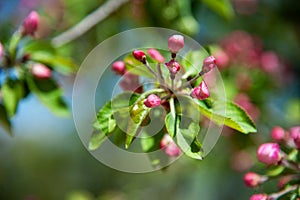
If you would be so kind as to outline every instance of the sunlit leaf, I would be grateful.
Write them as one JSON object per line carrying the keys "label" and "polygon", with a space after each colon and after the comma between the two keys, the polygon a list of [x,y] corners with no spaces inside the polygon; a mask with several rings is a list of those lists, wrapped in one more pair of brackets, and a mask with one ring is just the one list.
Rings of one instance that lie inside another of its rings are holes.
{"label": "sunlit leaf", "polygon": [[4,106],[2,105],[0,105],[0,127],[7,133],[11,136],[12,135],[11,124]]}
{"label": "sunlit leaf", "polygon": [[13,117],[15,114],[17,110],[18,104],[21,99],[23,96],[23,82],[19,80],[15,80],[9,79],[7,80],[6,80],[1,89],[4,105],[7,111],[9,117]]}
{"label": "sunlit leaf", "polygon": [[36,79],[32,76],[28,76],[26,80],[29,87],[30,91],[34,93],[43,105],[45,105],[50,111],[59,116],[68,116],[70,115],[68,107],[66,103],[63,98],[63,93],[61,89],[54,80],[50,79]]}

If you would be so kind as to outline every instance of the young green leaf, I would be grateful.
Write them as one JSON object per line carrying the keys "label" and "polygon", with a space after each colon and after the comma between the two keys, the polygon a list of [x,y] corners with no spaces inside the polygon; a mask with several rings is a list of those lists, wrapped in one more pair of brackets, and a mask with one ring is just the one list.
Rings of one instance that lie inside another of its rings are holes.
{"label": "young green leaf", "polygon": [[[219,125],[223,124],[229,127],[239,131],[246,134],[253,132],[256,132],[256,127],[253,121],[244,110],[237,105],[235,103],[226,101],[226,102],[221,101],[217,101],[213,102],[212,107],[209,107],[204,101],[198,100],[194,100],[194,101],[199,107],[199,111],[204,115],[214,122]],[[222,107],[223,106],[227,106],[223,109],[218,110],[218,107]]]}
{"label": "young green leaf", "polygon": [[163,92],[165,90],[159,89],[152,89],[142,94],[135,103],[131,106],[129,110],[130,115],[129,119],[127,116],[127,128],[126,133],[127,133],[125,145],[125,148],[129,148],[130,145],[133,141],[135,137],[141,130],[141,126],[143,122],[147,117],[151,109],[145,106],[144,103],[145,99],[151,94],[154,94]]}
{"label": "young green leaf", "polygon": [[1,89],[4,103],[4,105],[7,111],[9,117],[13,117],[15,114],[16,113],[19,101],[22,99],[23,95],[23,82],[19,80],[17,80],[7,79]]}
{"label": "young green leaf", "polygon": [[61,89],[60,89],[55,81],[51,79],[36,79],[32,76],[27,76],[27,83],[31,92],[33,92],[41,102],[42,103],[51,111],[55,114],[59,116],[65,116],[65,117],[70,115],[67,104],[66,103],[63,98],[63,94]]}
{"label": "young green leaf", "polygon": [[212,1],[208,0],[202,0],[202,2],[216,13],[227,20],[229,20],[233,18],[234,16],[234,11],[231,2],[228,0],[216,0]]}
{"label": "young green leaf", "polygon": [[138,61],[130,54],[131,55],[126,56],[124,60],[124,61],[126,64],[126,69],[131,73],[136,75],[143,76],[149,78],[154,78],[154,76],[142,63]]}
{"label": "young green leaf", "polygon": [[188,78],[188,77],[197,75],[202,69],[203,61],[205,58],[209,56],[207,52],[203,49],[203,50],[194,51],[190,51],[190,52],[186,54],[181,63],[181,64],[185,70],[185,72],[182,77],[184,79]]}
{"label": "young green leaf", "polygon": [[77,66],[71,59],[55,55],[48,52],[38,51],[34,52],[33,51],[30,55],[31,60],[44,64],[51,67],[52,68],[56,71],[60,73],[68,75],[68,74],[73,73],[77,70]]}
{"label": "young green leaf", "polygon": [[11,136],[12,136],[11,124],[4,106],[2,105],[0,105],[0,128],[1,126],[3,130]]}
{"label": "young green leaf", "polygon": [[114,118],[114,113],[118,112],[123,108],[127,108],[133,104],[137,99],[139,96],[138,94],[129,92],[125,92],[115,97],[104,105],[99,111],[97,115],[97,120],[94,124],[94,128],[97,130],[93,132],[93,133],[90,140],[89,147],[90,150],[94,150],[98,148],[107,138],[108,136],[112,135],[115,130],[117,127],[116,121]]}

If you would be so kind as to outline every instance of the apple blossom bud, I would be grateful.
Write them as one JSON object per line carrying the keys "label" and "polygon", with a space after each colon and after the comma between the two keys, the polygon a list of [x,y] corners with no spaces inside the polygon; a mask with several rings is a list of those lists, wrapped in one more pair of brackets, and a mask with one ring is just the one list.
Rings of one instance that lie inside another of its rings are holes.
{"label": "apple blossom bud", "polygon": [[33,64],[31,68],[31,72],[35,77],[39,79],[43,79],[50,78],[51,76],[51,70],[43,64],[39,63],[34,63],[36,64]]}
{"label": "apple blossom bud", "polygon": [[171,135],[165,134],[160,143],[160,148],[164,150],[167,155],[173,157],[179,156],[181,154],[181,150],[180,149],[175,143],[170,136]]}
{"label": "apple blossom bud", "polygon": [[175,54],[179,52],[184,46],[184,37],[181,35],[173,35],[169,38],[168,43],[168,47],[171,52]]}
{"label": "apple blossom bud", "polygon": [[144,105],[149,108],[153,108],[159,106],[161,103],[161,101],[159,97],[154,94],[150,94],[144,102]]}
{"label": "apple blossom bud", "polygon": [[281,160],[282,156],[280,152],[280,148],[278,144],[276,143],[265,143],[260,146],[257,151],[257,157],[259,161],[268,165],[277,165],[280,160]]}
{"label": "apple blossom bud", "polygon": [[258,174],[251,172],[249,172],[245,174],[244,177],[244,182],[246,186],[251,187],[256,187],[262,183],[266,180],[266,178],[261,176]]}
{"label": "apple blossom bud", "polygon": [[145,64],[146,62],[146,56],[144,52],[140,50],[134,50],[132,53],[135,58],[136,59],[141,62]]}
{"label": "apple blossom bud", "polygon": [[199,86],[194,88],[191,94],[192,97],[197,99],[199,100],[203,100],[209,97],[210,95],[210,93],[207,86],[204,81],[202,81]]}
{"label": "apple blossom bud", "polygon": [[164,57],[159,53],[161,52],[159,52],[155,49],[154,48],[150,48],[149,50],[148,48],[148,52],[149,56],[155,60],[160,63],[164,63]]}
{"label": "apple blossom bud", "polygon": [[255,194],[251,196],[250,199],[251,200],[267,200],[268,198],[269,197],[265,194]]}
{"label": "apple blossom bud", "polygon": [[276,126],[271,130],[271,136],[273,140],[278,142],[284,140],[285,136],[285,131],[282,127]]}
{"label": "apple blossom bud", "polygon": [[290,134],[290,136],[293,140],[295,144],[297,149],[300,149],[300,126],[297,126],[290,128],[289,132]]}
{"label": "apple blossom bud", "polygon": [[33,36],[36,31],[38,27],[39,20],[39,16],[37,12],[36,11],[32,11],[26,18],[23,23],[22,26],[23,29],[22,30],[23,35],[29,35]]}
{"label": "apple blossom bud", "polygon": [[215,66],[216,68],[216,60],[214,56],[210,56],[206,58],[205,58],[203,62],[203,67],[202,69],[203,73],[206,73],[213,69]]}
{"label": "apple blossom bud", "polygon": [[169,70],[172,75],[175,75],[180,69],[181,68],[179,63],[173,60],[172,60],[167,63],[165,63],[165,64]]}
{"label": "apple blossom bud", "polygon": [[124,75],[126,71],[126,66],[124,62],[122,61],[117,61],[112,64],[112,69],[116,74],[120,75]]}

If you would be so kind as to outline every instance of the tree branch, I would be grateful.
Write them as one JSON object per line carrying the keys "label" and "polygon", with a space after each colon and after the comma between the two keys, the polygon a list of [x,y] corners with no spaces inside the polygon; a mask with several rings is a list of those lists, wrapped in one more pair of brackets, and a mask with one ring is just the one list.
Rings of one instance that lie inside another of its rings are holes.
{"label": "tree branch", "polygon": [[89,30],[98,23],[108,17],[111,13],[115,11],[124,4],[128,2],[130,0],[108,0],[107,2],[102,5],[93,12],[80,21],[80,22],[61,34],[52,39],[52,44],[57,47],[61,46],[79,37]]}

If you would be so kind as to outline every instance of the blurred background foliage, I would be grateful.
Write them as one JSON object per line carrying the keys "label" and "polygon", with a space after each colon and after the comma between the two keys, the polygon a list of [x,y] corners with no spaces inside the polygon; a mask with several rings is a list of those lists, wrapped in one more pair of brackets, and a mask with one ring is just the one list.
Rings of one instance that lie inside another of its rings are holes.
{"label": "blurred background foliage", "polygon": [[[76,132],[72,118],[60,118],[53,115],[32,96],[21,102],[17,115],[12,119],[14,136],[12,139],[4,133],[0,133],[0,199],[24,199],[28,200],[47,199],[90,200],[97,199],[104,200],[143,199],[171,199],[236,200],[247,199],[253,191],[245,187],[242,181],[243,173],[253,166],[255,159],[255,150],[260,143],[268,139],[270,129],[277,124],[286,128],[299,124],[300,102],[299,82],[300,60],[299,52],[300,40],[299,18],[300,4],[295,0],[166,0],[131,0],[76,40],[62,46],[58,50],[62,56],[71,57],[79,64],[95,46],[114,34],[137,27],[154,26],[173,29],[189,35],[204,45],[213,45],[226,53],[230,60],[221,69],[228,96],[249,109],[250,112],[256,111],[256,121],[258,128],[258,133],[247,136],[235,133],[226,128],[216,147],[203,162],[198,162],[182,157],[166,170],[143,174],[128,174],[111,169],[94,159],[83,146]],[[39,39],[51,39],[77,23],[105,2],[101,0],[2,0],[0,4],[0,42],[7,41],[11,35],[31,10],[36,10],[42,15],[42,22],[38,34]],[[259,60],[263,52],[271,52],[276,55],[278,68],[267,71],[261,64],[250,63],[247,59],[237,59],[235,55],[243,55],[252,49],[259,50]],[[61,77],[60,81],[70,106],[73,77]],[[230,56],[228,50],[228,39],[232,43],[236,42],[243,49]],[[107,91],[101,91],[97,98],[110,93]],[[238,87],[246,83],[251,84],[247,89]],[[270,191],[275,190],[277,185],[269,184]],[[251,43],[251,47],[242,45],[245,40]],[[255,165],[259,172],[261,165]],[[106,84],[112,84],[107,80]]]}

